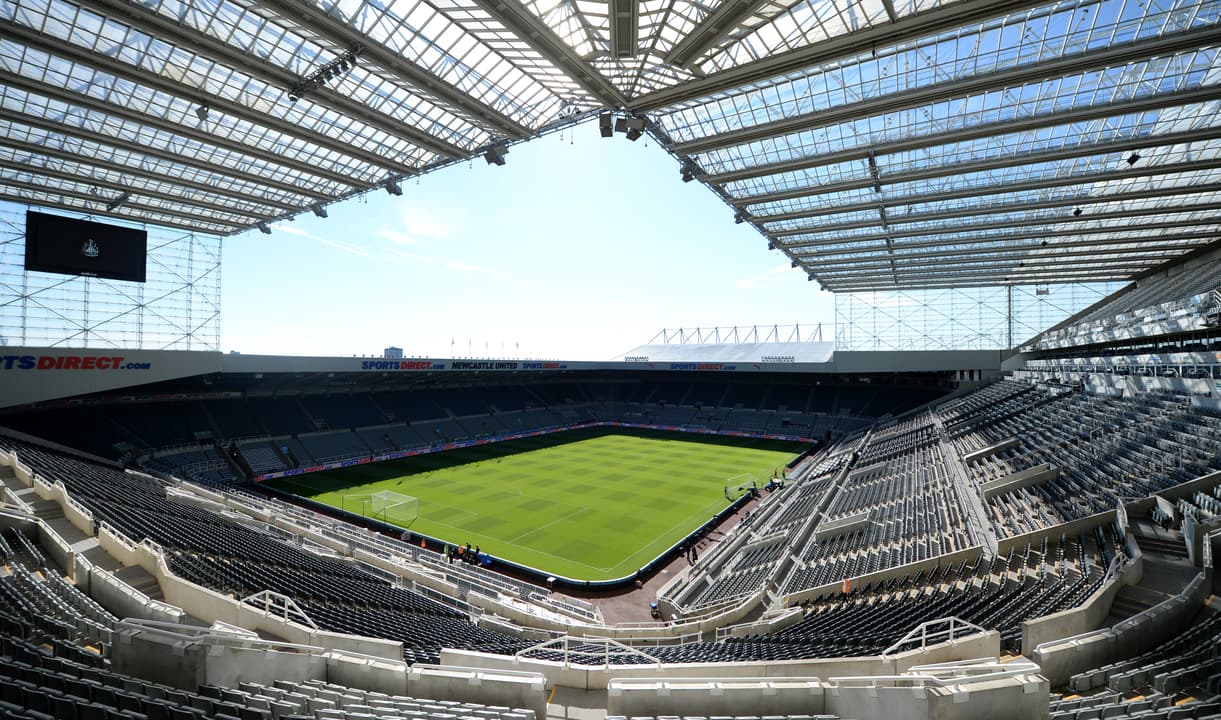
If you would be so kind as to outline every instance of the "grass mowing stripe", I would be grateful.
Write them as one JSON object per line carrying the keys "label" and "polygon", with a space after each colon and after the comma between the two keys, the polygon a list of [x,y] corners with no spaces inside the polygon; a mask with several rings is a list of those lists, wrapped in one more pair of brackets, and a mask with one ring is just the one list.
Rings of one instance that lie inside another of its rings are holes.
{"label": "grass mowing stripe", "polygon": [[629,575],[725,507],[724,484],[727,479],[749,472],[762,482],[803,448],[791,443],[664,432],[598,428],[468,448],[272,481],[273,486],[341,508],[344,497],[388,490],[419,498],[419,516],[410,529],[457,544],[469,542],[493,555],[549,573],[580,580],[605,580]]}

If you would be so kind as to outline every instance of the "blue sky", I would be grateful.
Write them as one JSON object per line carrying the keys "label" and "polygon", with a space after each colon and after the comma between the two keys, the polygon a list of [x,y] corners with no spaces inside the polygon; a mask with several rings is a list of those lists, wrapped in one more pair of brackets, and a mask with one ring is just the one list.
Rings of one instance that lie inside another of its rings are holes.
{"label": "blue sky", "polygon": [[379,354],[389,344],[419,356],[492,356],[606,360],[647,342],[662,328],[821,323],[829,340],[834,317],[833,294],[821,291],[748,225],[734,225],[731,210],[699,183],[681,183],[677,162],[645,137],[634,143],[621,136],[601,138],[594,123],[512,147],[504,167],[468,162],[404,183],[401,198],[380,191],[329,207],[326,220],[310,216],[275,225],[270,236],[253,231],[224,240],[221,349],[260,354],[327,355]]}

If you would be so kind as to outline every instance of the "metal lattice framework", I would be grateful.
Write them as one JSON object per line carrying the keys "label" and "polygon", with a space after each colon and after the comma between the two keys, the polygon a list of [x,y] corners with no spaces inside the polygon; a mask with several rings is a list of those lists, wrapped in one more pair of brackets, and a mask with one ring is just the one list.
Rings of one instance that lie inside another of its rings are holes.
{"label": "metal lattice framework", "polygon": [[324,216],[326,204],[383,187],[395,193],[399,180],[483,154],[602,112],[640,124],[680,161],[684,178],[705,183],[731,206],[726,217],[750,224],[822,286],[837,293],[1124,280],[1216,239],[1221,205],[1220,2],[1180,0],[1079,0],[1000,3],[978,0],[611,0],[606,4],[557,0],[0,0],[0,198],[223,236],[310,211]]}
{"label": "metal lattice framework", "polygon": [[0,344],[55,347],[134,348],[178,350],[220,350],[221,237],[153,226],[148,230],[147,282],[133,282],[92,277],[25,271],[25,212],[11,203],[0,202]]}

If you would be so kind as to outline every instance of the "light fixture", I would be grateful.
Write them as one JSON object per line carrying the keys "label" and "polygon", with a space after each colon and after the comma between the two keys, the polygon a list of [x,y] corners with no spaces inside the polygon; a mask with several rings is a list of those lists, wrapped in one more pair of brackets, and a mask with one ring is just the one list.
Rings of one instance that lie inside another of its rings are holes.
{"label": "light fixture", "polygon": [[613,128],[614,119],[611,113],[602,113],[599,117],[599,128],[601,137],[607,138],[612,136],[614,131]]}
{"label": "light fixture", "polygon": [[492,146],[487,149],[484,154],[484,158],[487,164],[491,165],[502,166],[506,164],[506,159],[505,157],[508,153],[508,149],[503,146]]}
{"label": "light fixture", "polygon": [[735,224],[741,224],[748,219],[748,214],[742,210],[737,210],[734,215],[734,220]]}
{"label": "light fixture", "polygon": [[402,196],[402,190],[400,184],[395,180],[392,179],[387,181],[384,185],[385,190],[392,196]]}
{"label": "light fixture", "polygon": [[633,116],[626,120],[626,125],[627,129],[626,136],[628,140],[635,141],[642,135],[645,125],[645,118],[637,116]]}
{"label": "light fixture", "polygon": [[1083,213],[1082,209],[1079,207],[1074,209],[1072,214],[1076,217],[1079,217]]}
{"label": "light fixture", "polygon": [[615,119],[614,130],[619,133],[627,133],[627,118],[620,116]]}
{"label": "light fixture", "polygon": [[768,244],[768,250],[771,251],[776,249],[774,243],[770,242]]}
{"label": "light fixture", "polygon": [[796,269],[799,265],[798,261],[794,260],[792,260],[791,264],[791,268]]}
{"label": "light fixture", "polygon": [[259,222],[257,225],[258,230],[263,234],[271,235],[271,230],[269,226],[266,222]]}
{"label": "light fixture", "polygon": [[108,202],[106,206],[106,211],[112,212],[128,200],[130,196],[130,192],[125,192]]}
{"label": "light fixture", "polygon": [[202,122],[207,120],[209,115],[209,107],[206,103],[202,103],[196,107],[195,112],[196,117]]}
{"label": "light fixture", "polygon": [[288,98],[290,102],[295,102],[317,88],[338,77],[355,67],[358,57],[363,51],[363,47],[356,43],[330,61],[318,67],[310,74],[299,79],[297,83],[288,91]]}
{"label": "light fixture", "polygon": [[312,212],[318,217],[323,218],[328,218],[328,213],[325,207],[320,204],[316,204],[311,207]]}
{"label": "light fixture", "polygon": [[1134,151],[1127,159],[1127,163],[1130,167],[1141,159],[1141,155],[1137,152]]}
{"label": "light fixture", "polygon": [[681,178],[683,182],[689,182],[695,179],[699,171],[699,169],[694,160],[690,158],[685,158],[680,168]]}

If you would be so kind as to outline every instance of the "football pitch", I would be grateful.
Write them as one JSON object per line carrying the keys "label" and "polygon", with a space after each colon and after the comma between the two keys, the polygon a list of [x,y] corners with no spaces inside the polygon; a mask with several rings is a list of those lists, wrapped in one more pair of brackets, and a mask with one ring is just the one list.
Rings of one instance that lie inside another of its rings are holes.
{"label": "football pitch", "polygon": [[[267,481],[266,485],[348,511],[383,519],[364,498],[385,491],[418,498],[418,518],[401,523],[415,532],[452,543],[478,545],[484,553],[550,574],[586,582],[627,577],[726,507],[725,481],[749,473],[762,485],[804,448],[787,442],[662,432],[597,428],[498,443]],[[391,507],[384,519],[393,523],[395,510]]]}

